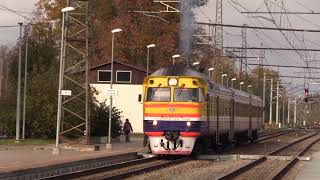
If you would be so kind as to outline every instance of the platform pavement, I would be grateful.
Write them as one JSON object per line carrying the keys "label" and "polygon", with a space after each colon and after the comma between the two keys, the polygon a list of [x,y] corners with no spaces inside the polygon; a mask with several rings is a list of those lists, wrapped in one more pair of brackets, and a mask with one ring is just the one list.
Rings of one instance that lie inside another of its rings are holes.
{"label": "platform pavement", "polygon": [[313,153],[311,157],[311,160],[307,162],[306,163],[302,170],[299,173],[296,178],[296,180],[319,180],[320,178],[320,170],[319,172],[320,164],[320,152],[315,152],[317,153]]}
{"label": "platform pavement", "polygon": [[112,149],[108,151],[105,147],[105,144],[99,144],[101,150],[90,152],[84,152],[72,150],[68,150],[62,149],[60,155],[53,155],[52,152],[53,144],[49,145],[41,146],[0,146],[0,172],[4,172],[44,166],[82,160],[108,156],[132,152],[146,152],[148,149],[142,146],[143,142],[142,138],[134,138],[128,143],[121,141],[112,143]]}

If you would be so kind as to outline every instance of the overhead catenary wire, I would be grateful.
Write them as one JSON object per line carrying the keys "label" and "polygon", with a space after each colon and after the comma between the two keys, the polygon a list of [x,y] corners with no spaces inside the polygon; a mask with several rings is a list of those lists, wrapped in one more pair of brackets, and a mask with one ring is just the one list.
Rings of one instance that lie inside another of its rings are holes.
{"label": "overhead catenary wire", "polygon": [[[262,38],[259,34],[261,33],[263,35],[273,43],[278,45],[278,46],[282,44],[280,43],[276,40],[267,35],[266,33],[262,31],[260,32],[256,29],[252,29],[254,30],[256,35],[260,40],[265,41],[264,38]],[[238,5],[245,10],[247,11],[249,10],[245,8],[247,7],[242,6],[241,4],[234,0],[229,0],[228,2],[236,11],[240,13],[242,11],[235,6],[236,4]],[[272,51],[275,53],[280,57],[283,61],[288,63],[287,59],[286,59],[277,51]],[[256,26],[258,25],[252,21],[253,20],[248,19],[249,22]],[[261,21],[257,20],[259,24],[261,24],[263,27],[263,23]],[[266,46],[267,45],[269,44],[265,42]],[[247,16],[245,16],[242,14],[245,18]],[[269,47],[271,47],[270,45]]]}
{"label": "overhead catenary wire", "polygon": [[[262,34],[266,37],[268,38],[266,39],[272,40],[270,41],[279,45],[281,45],[280,43],[275,40],[274,40],[269,36],[262,31]],[[261,40],[265,42],[265,44],[269,45],[267,44],[269,43],[266,43],[264,39],[259,35],[259,31],[256,29],[252,29],[254,30],[257,37]],[[240,12],[240,10],[233,4],[234,2],[236,5],[237,2],[231,0],[231,2],[233,3],[227,2],[237,11]],[[286,59],[280,55],[278,51],[272,51],[275,52],[282,60],[286,61]],[[249,19],[248,19],[250,22],[256,26],[257,26],[254,22]],[[244,9],[246,8],[242,6],[243,10]],[[259,20],[260,24],[262,23]],[[241,7],[241,4],[240,5]]]}

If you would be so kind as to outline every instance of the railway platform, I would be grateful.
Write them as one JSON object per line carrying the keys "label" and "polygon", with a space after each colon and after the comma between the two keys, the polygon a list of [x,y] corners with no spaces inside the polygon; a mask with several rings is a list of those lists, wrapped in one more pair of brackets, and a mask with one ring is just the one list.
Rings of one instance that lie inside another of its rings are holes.
{"label": "railway platform", "polygon": [[320,162],[320,149],[319,152],[312,153],[311,160],[307,162],[300,168],[300,172],[298,174],[296,178],[298,180],[318,180],[320,176],[320,170],[319,172]]}
{"label": "railway platform", "polygon": [[6,172],[10,172],[28,169],[33,168],[45,167],[49,166],[62,164],[91,159],[95,159],[99,158],[112,156],[134,152],[146,152],[147,150],[143,145],[143,138],[132,138],[131,142],[127,143],[123,141],[117,142],[112,142],[112,150],[107,150],[104,144],[99,144],[100,151],[86,152],[67,149],[61,149],[61,153],[58,155],[53,155],[52,150],[54,146],[53,144],[40,146],[31,145],[25,146],[0,146],[0,174]]}

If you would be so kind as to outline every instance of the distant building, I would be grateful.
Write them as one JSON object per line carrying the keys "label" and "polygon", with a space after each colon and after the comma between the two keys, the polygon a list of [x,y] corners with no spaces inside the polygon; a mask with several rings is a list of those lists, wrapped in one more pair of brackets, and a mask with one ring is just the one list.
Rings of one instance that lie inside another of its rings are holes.
{"label": "distant building", "polygon": [[[146,70],[122,63],[116,61],[114,62],[113,75],[113,89],[117,90],[118,94],[113,100],[113,106],[123,111],[122,115],[123,115],[122,121],[124,122],[125,119],[128,118],[132,124],[134,133],[143,133],[143,108],[142,103],[138,102],[138,98],[139,94],[142,94],[142,86],[143,80],[146,76]],[[107,89],[110,89],[111,71],[111,62],[90,68],[90,82],[91,86],[97,90],[98,94],[95,98],[100,102],[107,100],[107,105],[109,105],[109,98],[106,94]]]}

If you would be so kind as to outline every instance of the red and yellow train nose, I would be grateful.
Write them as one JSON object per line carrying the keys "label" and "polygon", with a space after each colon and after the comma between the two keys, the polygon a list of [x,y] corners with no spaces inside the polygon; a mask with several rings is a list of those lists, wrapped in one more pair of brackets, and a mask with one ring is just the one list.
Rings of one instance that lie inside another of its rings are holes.
{"label": "red and yellow train nose", "polygon": [[191,154],[193,147],[197,137],[200,136],[202,124],[202,114],[201,110],[203,106],[197,103],[191,104],[164,103],[160,104],[158,103],[156,104],[145,104],[144,125],[144,131],[147,136],[149,136],[151,149],[154,154],[180,154],[187,155]]}

